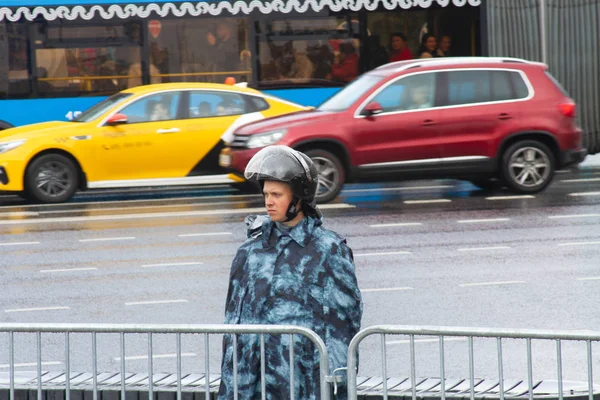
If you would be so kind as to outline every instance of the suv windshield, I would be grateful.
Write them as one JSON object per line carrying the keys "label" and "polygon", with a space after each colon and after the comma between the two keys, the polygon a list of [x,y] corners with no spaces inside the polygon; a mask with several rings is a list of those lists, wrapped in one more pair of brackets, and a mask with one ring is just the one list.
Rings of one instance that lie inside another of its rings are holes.
{"label": "suv windshield", "polygon": [[340,91],[320,105],[317,109],[321,111],[330,111],[337,112],[346,110],[359,98],[376,84],[385,78],[378,75],[365,74],[363,75],[346,86]]}
{"label": "suv windshield", "polygon": [[74,122],[89,122],[97,118],[108,110],[108,109],[121,102],[132,95],[131,93],[118,93],[111,96],[97,104],[88,109],[73,119]]}

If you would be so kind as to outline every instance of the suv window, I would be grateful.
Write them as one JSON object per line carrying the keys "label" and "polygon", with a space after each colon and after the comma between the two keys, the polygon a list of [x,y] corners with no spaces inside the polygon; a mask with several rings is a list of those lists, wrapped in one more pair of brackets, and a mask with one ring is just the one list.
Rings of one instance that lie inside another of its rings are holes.
{"label": "suv window", "polygon": [[434,106],[436,87],[435,83],[436,73],[425,73],[406,76],[399,79],[385,88],[370,101],[377,102],[382,106],[383,112],[391,112],[431,108]]}
{"label": "suv window", "polygon": [[459,105],[521,99],[527,97],[529,91],[520,73],[515,71],[493,70],[464,70],[447,72],[448,88],[447,100],[443,103],[446,105]]}

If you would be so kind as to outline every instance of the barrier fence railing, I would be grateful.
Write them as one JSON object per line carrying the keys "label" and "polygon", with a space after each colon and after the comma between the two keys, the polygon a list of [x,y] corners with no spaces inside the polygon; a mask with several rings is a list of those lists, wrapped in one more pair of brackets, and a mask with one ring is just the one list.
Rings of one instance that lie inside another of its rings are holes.
{"label": "barrier fence railing", "polygon": [[410,375],[413,400],[417,400],[415,357],[415,336],[437,336],[439,341],[440,366],[439,370],[441,382],[440,396],[442,400],[446,400],[444,337],[466,337],[468,342],[468,358],[470,385],[470,400],[475,398],[474,382],[474,361],[473,338],[495,338],[497,343],[497,356],[500,400],[504,400],[502,344],[502,339],[522,339],[526,340],[527,356],[527,370],[529,390],[529,399],[533,400],[533,381],[532,340],[550,340],[556,342],[558,393],[559,399],[563,400],[563,380],[562,341],[586,341],[589,400],[594,400],[593,383],[592,342],[600,342],[600,332],[548,330],[525,330],[422,326],[379,325],[367,328],[359,332],[351,341],[348,351],[348,390],[349,400],[357,400],[357,373],[358,349],[361,342],[366,338],[373,335],[381,335],[381,365],[383,380],[383,398],[388,399],[387,374],[387,364],[386,335],[408,335],[410,348]]}
{"label": "barrier fence railing", "polygon": [[[181,338],[183,334],[198,334],[204,336],[205,352],[205,398],[210,399],[209,377],[210,373],[209,353],[209,335],[232,334],[235,349],[238,335],[249,334],[260,335],[262,399],[266,399],[265,386],[265,335],[289,335],[290,341],[290,398],[294,398],[294,335],[301,335],[312,342],[319,354],[320,382],[320,400],[330,400],[330,388],[328,383],[329,365],[328,356],[324,342],[316,333],[303,327],[283,325],[154,325],[132,324],[42,324],[0,323],[0,333],[7,333],[9,342],[10,400],[15,400],[15,333],[32,333],[36,334],[37,360],[37,400],[43,400],[42,379],[42,335],[50,333],[64,334],[64,354],[66,371],[65,390],[65,400],[70,400],[71,395],[70,381],[71,369],[70,334],[75,333],[91,334],[92,343],[91,354],[93,373],[93,400],[98,400],[97,364],[98,360],[97,335],[107,333],[120,334],[120,358],[121,398],[126,399],[126,345],[125,336],[132,334],[146,334],[148,343],[148,398],[153,400],[153,334],[175,334],[177,366],[177,400],[182,400],[182,345]],[[233,364],[234,398],[238,399],[238,361],[234,350]]]}

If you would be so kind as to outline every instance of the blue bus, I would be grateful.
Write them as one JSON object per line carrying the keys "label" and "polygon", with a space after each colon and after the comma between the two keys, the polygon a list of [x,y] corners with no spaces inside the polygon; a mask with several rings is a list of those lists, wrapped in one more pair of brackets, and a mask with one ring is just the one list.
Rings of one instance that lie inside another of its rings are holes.
{"label": "blue bus", "polygon": [[480,55],[484,53],[485,33],[481,21],[486,17],[480,0],[211,0],[198,2],[133,0],[129,3],[116,3],[106,0],[2,0],[0,7],[0,129],[51,120],[70,120],[89,107],[115,92],[138,85],[162,82],[223,82],[229,76],[271,94],[300,104],[316,106],[358,75],[390,61],[423,57]]}

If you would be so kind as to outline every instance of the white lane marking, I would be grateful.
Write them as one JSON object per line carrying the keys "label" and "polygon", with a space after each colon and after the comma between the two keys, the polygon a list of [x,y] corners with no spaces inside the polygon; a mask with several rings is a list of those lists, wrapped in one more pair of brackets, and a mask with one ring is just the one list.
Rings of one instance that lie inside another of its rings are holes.
{"label": "white lane marking", "polygon": [[31,308],[13,309],[9,309],[3,310],[7,313],[20,312],[26,312],[45,311],[64,310],[68,310],[71,308],[67,307],[57,306],[59,307],[47,307]]}
{"label": "white lane marking", "polygon": [[[166,354],[153,354],[152,358],[155,359],[174,358],[178,357],[176,353],[168,353]],[[126,361],[141,360],[146,360],[148,359],[148,355],[142,355],[138,356],[126,356],[125,359]],[[194,353],[181,353],[181,357],[194,357],[198,354]],[[115,361],[121,361],[121,357],[116,357],[112,359]]]}
{"label": "white lane marking", "polygon": [[494,247],[490,247],[470,248],[459,248],[458,251],[463,252],[474,251],[478,251],[497,250],[502,250],[509,249],[512,247],[504,246],[496,246]]}
{"label": "white lane marking", "polygon": [[600,276],[598,277],[588,277],[576,278],[576,280],[583,281],[596,280],[600,280]]}
{"label": "white lane marking", "polygon": [[445,203],[449,203],[452,201],[448,199],[433,199],[431,200],[407,200],[403,202],[406,204],[426,204]]}
{"label": "white lane marking", "polygon": [[56,269],[52,269],[40,270],[41,273],[47,273],[66,272],[86,271],[98,270],[99,269],[94,267],[91,267],[87,268],[74,268]]}
{"label": "white lane marking", "polygon": [[589,182],[596,182],[600,181],[600,178],[582,178],[578,179],[572,179],[562,180],[559,182],[566,183],[570,183]]}
{"label": "white lane marking", "polygon": [[402,191],[413,190],[424,190],[439,189],[452,188],[452,186],[444,185],[440,185],[438,186],[431,186],[409,187],[387,188],[379,188],[359,189],[355,189],[343,190],[342,193],[368,192]]}
{"label": "white lane marking", "polygon": [[354,254],[355,257],[359,257],[378,256],[397,255],[407,255],[412,254],[411,252],[407,251],[397,251],[395,252],[390,252],[370,253],[364,253]]}
{"label": "white lane marking", "polygon": [[[28,363],[16,363],[15,362],[14,367],[33,367],[38,365],[37,362],[30,362]],[[41,365],[44,366],[56,365],[60,365],[63,363],[59,361],[48,361],[46,362],[42,362]],[[0,364],[0,368],[10,368],[10,364]]]}
{"label": "white lane marking", "polygon": [[0,246],[16,246],[31,245],[40,244],[40,242],[35,241],[33,242],[10,242],[0,243]]}
{"label": "white lane marking", "polygon": [[395,287],[391,288],[379,288],[363,289],[359,290],[363,293],[376,292],[396,291],[414,290],[414,288],[410,287]]}
{"label": "white lane marking", "polygon": [[500,281],[498,282],[487,282],[471,283],[461,284],[458,286],[463,287],[484,286],[504,285],[523,284],[527,283],[523,281]]}
{"label": "white lane marking", "polygon": [[573,215],[562,215],[550,216],[547,218],[552,219],[560,219],[579,218],[585,218],[596,217],[600,217],[600,214],[575,214]]}
{"label": "white lane marking", "polygon": [[511,196],[496,196],[486,197],[486,200],[494,201],[505,200],[526,199],[532,199],[536,197],[532,195],[513,195]]}
{"label": "white lane marking", "polygon": [[133,302],[125,303],[126,306],[141,305],[145,305],[164,304],[183,303],[187,303],[190,301],[183,299],[178,299],[176,300],[163,300],[147,301]]}
{"label": "white lane marking", "polygon": [[600,241],[590,241],[588,242],[573,242],[559,243],[558,246],[575,246],[592,245],[596,245],[600,244]]}
{"label": "white lane marking", "polygon": [[572,171],[568,170],[558,170],[554,172],[560,174],[570,173]]}
{"label": "white lane marking", "polygon": [[396,227],[400,227],[417,226],[421,226],[424,224],[420,223],[389,223],[387,224],[380,224],[368,225],[372,228],[377,228]]}
{"label": "white lane marking", "polygon": [[233,235],[233,233],[231,232],[208,232],[204,233],[197,233],[183,234],[179,234],[178,237],[191,237],[210,236],[218,236],[229,235]]}
{"label": "white lane marking", "polygon": [[83,239],[79,239],[79,242],[89,242],[108,241],[117,241],[130,240],[134,240],[137,238],[133,237],[111,237],[107,238],[93,238]]}
{"label": "white lane marking", "polygon": [[[264,213],[265,207],[258,207],[256,208],[233,209],[211,210],[188,211],[182,212],[148,213],[125,214],[77,217],[51,218],[43,218],[16,220],[6,220],[0,221],[0,225],[34,224],[47,223],[57,223],[99,221],[144,219],[161,218],[186,217],[201,216],[243,214],[256,213]],[[319,209],[343,209],[356,208],[356,206],[344,203],[338,203],[334,204],[327,204],[319,205]]]}
{"label": "white lane marking", "polygon": [[170,263],[156,264],[152,264],[142,265],[142,268],[163,267],[180,266],[203,265],[203,263],[201,262],[184,262],[182,263]]}
{"label": "white lane marking", "polygon": [[[439,343],[439,338],[433,338],[431,339],[416,339],[415,338],[414,343]],[[396,341],[387,341],[386,344],[387,345],[406,344],[410,344],[410,340],[398,340]],[[466,341],[467,339],[468,338],[444,337],[444,338],[443,342]]]}
{"label": "white lane marking", "polygon": [[495,218],[491,219],[477,219],[463,220],[459,220],[456,222],[464,224],[469,223],[484,223],[503,222],[510,221],[510,219],[508,218]]}
{"label": "white lane marking", "polygon": [[596,191],[598,192],[586,192],[572,193],[568,194],[569,196],[576,197],[595,196],[600,196],[600,192]]}
{"label": "white lane marking", "polygon": [[36,215],[62,214],[61,213],[91,212],[114,211],[132,210],[153,209],[185,207],[209,206],[224,205],[230,205],[247,203],[244,201],[234,201],[232,202],[222,202],[202,203],[200,202],[196,203],[174,204],[166,205],[144,206],[122,207],[113,207],[101,208],[85,209],[87,208],[79,209],[58,210],[46,211],[41,211]]}
{"label": "white lane marking", "polygon": [[39,213],[35,212],[2,212],[4,213],[0,213],[0,217],[24,217],[39,216]]}

